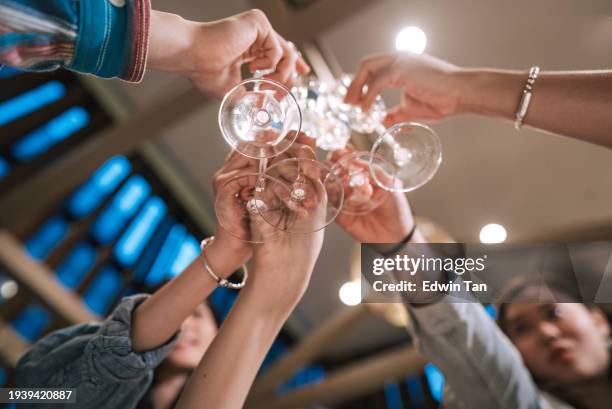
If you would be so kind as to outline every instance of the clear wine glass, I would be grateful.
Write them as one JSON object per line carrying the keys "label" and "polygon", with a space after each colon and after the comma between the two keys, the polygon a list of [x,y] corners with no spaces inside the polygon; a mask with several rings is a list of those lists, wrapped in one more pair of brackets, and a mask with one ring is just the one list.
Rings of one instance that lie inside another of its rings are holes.
{"label": "clear wine glass", "polygon": [[333,221],[340,211],[343,205],[344,195],[342,180],[332,172],[330,168],[315,159],[305,158],[289,158],[274,163],[267,169],[265,175],[272,180],[282,181],[283,186],[275,185],[271,188],[263,189],[255,192],[256,201],[268,204],[264,209],[260,209],[259,213],[263,219],[278,230],[301,234],[311,233],[323,229]]}
{"label": "clear wine glass", "polygon": [[298,77],[292,91],[295,95],[303,115],[303,121],[302,130],[308,136],[316,140],[317,147],[327,151],[331,151],[344,148],[348,142],[351,136],[351,130],[346,120],[336,115],[330,110],[329,103],[330,90],[328,86],[317,79],[313,77]]}
{"label": "clear wine glass", "polygon": [[347,214],[356,215],[365,214],[373,210],[387,200],[392,193],[388,190],[381,187],[376,181],[373,175],[377,175],[378,179],[389,185],[395,185],[393,173],[394,168],[392,164],[388,162],[383,158],[366,151],[355,152],[344,155],[335,162],[331,168],[331,172],[341,180],[344,193],[344,199],[342,211]]}
{"label": "clear wine glass", "polygon": [[387,129],[383,126],[383,121],[386,115],[386,107],[381,97],[377,96],[369,111],[365,112],[359,107],[347,104],[343,102],[345,96],[352,79],[351,75],[343,74],[338,81],[335,91],[330,98],[330,105],[337,115],[346,117],[352,129],[361,133],[377,133],[378,137],[371,150],[372,158],[382,158],[393,167],[391,173],[394,177],[383,180],[377,177],[376,172],[371,175],[382,188],[392,191],[407,192],[415,190],[429,181],[436,173],[441,163],[442,157],[442,150],[439,137],[432,129],[422,124],[411,122],[398,123]]}
{"label": "clear wine glass", "polygon": [[267,190],[279,192],[289,189],[284,183],[265,175],[268,160],[284,152],[292,145],[300,131],[302,120],[300,109],[295,98],[287,87],[275,81],[262,78],[254,78],[243,81],[228,92],[221,103],[218,119],[223,136],[229,145],[242,155],[259,160],[259,173],[237,175],[220,187],[215,204],[215,210],[221,226],[232,235],[248,242],[261,243],[264,237],[257,237],[252,228],[253,219],[258,217],[269,208],[275,208],[277,204],[264,202],[261,197],[255,197],[257,193]]}

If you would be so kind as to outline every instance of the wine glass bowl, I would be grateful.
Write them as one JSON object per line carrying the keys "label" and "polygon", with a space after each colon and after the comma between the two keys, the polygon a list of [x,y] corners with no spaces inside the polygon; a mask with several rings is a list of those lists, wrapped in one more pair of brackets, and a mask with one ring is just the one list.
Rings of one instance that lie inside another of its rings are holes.
{"label": "wine glass bowl", "polygon": [[385,172],[394,176],[390,178],[381,178],[379,173],[373,172],[372,176],[377,184],[383,188],[390,191],[407,192],[415,190],[425,184],[435,175],[442,161],[442,152],[440,140],[436,133],[426,125],[410,122],[396,124],[383,132],[373,145],[371,151],[373,157],[379,157],[384,159],[386,163],[392,166]]}
{"label": "wine glass bowl", "polygon": [[245,156],[257,159],[271,158],[288,149],[295,140],[301,127],[301,113],[296,99],[285,86],[273,80],[261,79],[248,79],[237,85],[224,96],[219,113],[219,125],[223,135],[228,144]]}
{"label": "wine glass bowl", "polygon": [[347,214],[356,215],[364,214],[369,212],[377,207],[387,199],[391,193],[387,190],[379,187],[372,175],[377,174],[379,179],[383,180],[389,184],[393,184],[388,180],[394,178],[389,173],[394,167],[384,159],[368,152],[355,152],[340,157],[333,165],[331,169],[333,174],[337,176],[342,182],[344,193],[344,201],[342,212]]}
{"label": "wine glass bowl", "polygon": [[[334,220],[342,207],[344,198],[343,188],[341,180],[333,174],[327,166],[314,159],[304,158],[290,158],[275,163],[266,170],[266,175],[283,183],[287,189],[278,191],[271,191],[267,189],[256,193],[256,197],[268,203],[275,202],[275,207],[260,213],[263,219],[276,228],[293,233],[311,233],[324,228]],[[273,200],[269,196],[274,196]]]}
{"label": "wine glass bowl", "polygon": [[[242,241],[252,243],[263,243],[265,238],[261,229],[253,229],[253,221],[261,218],[262,214],[278,207],[279,203],[273,199],[289,194],[289,189],[285,183],[267,175],[255,173],[245,173],[233,177],[223,184],[216,193],[215,212],[221,228]],[[276,192],[276,194],[264,196],[260,193],[264,191]]]}

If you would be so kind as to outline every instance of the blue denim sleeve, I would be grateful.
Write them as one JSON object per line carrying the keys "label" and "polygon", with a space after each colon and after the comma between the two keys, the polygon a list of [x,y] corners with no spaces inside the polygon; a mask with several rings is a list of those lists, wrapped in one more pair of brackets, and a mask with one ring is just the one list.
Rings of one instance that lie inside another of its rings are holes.
{"label": "blue denim sleeve", "polygon": [[139,82],[144,74],[148,45],[150,6],[150,0],[0,0],[0,63],[26,70],[43,71],[64,67],[76,71],[106,78],[118,77],[128,81]]}
{"label": "blue denim sleeve", "polygon": [[[132,312],[139,303],[146,299],[147,295],[136,295],[124,299],[108,318],[102,323],[94,323],[78,325],[56,331],[37,342],[19,361],[16,369],[15,384],[20,387],[75,388],[79,407],[84,409],[102,407],[110,409],[135,407],[150,386],[153,378],[153,371],[171,350],[176,340],[177,334],[165,344],[153,350],[137,353],[132,350],[130,334]],[[66,404],[66,408],[74,406]],[[45,406],[36,405],[40,409]]]}

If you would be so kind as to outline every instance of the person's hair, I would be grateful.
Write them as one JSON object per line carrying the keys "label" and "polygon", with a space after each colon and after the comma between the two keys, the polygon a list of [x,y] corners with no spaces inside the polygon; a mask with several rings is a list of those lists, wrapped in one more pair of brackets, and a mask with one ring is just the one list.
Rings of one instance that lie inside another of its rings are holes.
{"label": "person's hair", "polygon": [[595,308],[595,304],[589,304],[583,303],[578,294],[570,290],[561,284],[543,280],[518,276],[509,282],[504,288],[498,298],[496,303],[497,311],[497,316],[496,320],[498,325],[503,332],[507,334],[506,318],[508,310],[508,306],[514,303],[532,303],[545,302],[542,300],[535,299],[527,293],[530,290],[538,290],[538,294],[544,291],[550,297],[549,302],[576,303],[580,303],[589,309]]}

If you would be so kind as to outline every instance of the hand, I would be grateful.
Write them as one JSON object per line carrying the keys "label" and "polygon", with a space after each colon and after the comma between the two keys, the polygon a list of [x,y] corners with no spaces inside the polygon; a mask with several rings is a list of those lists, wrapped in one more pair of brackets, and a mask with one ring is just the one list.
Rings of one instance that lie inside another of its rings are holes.
{"label": "hand", "polygon": [[[311,233],[292,233],[279,231],[259,217],[254,217],[251,222],[251,228],[258,236],[263,238],[264,243],[255,246],[253,256],[253,272],[247,285],[255,292],[265,294],[271,309],[281,309],[285,310],[293,308],[303,294],[307,287],[317,258],[320,252],[324,236],[324,229]],[[301,134],[293,145],[283,156],[310,159],[316,159],[313,140]],[[303,228],[308,229],[307,225],[311,223],[321,226],[325,213],[316,210],[326,207],[317,205],[313,207],[305,206],[299,208],[296,223],[300,223]],[[322,185],[311,176],[313,184]]]}
{"label": "hand", "polygon": [[[401,88],[403,91],[401,104],[389,109],[384,124],[388,127],[398,122],[418,120],[438,120],[459,113],[462,85],[456,74],[460,72],[460,68],[447,62],[428,55],[420,55],[403,52],[380,54],[368,57],[362,61],[348,90],[345,101],[352,104],[359,105],[365,110],[369,109],[377,95],[385,88]],[[367,92],[363,92],[364,86],[367,86]]]}
{"label": "hand", "polygon": [[[342,228],[359,242],[376,243],[397,243],[402,241],[412,231],[415,222],[408,202],[404,193],[393,193],[389,192],[388,197],[382,204],[366,214],[354,215],[342,212],[337,216],[336,221]],[[343,156],[352,152],[353,148],[349,145],[346,150],[336,151],[332,154],[331,161],[335,162]]]}
{"label": "hand", "polygon": [[172,14],[153,11],[151,15],[151,31],[148,63],[151,68],[166,71],[177,72],[190,78],[201,91],[220,97],[242,80],[241,65],[248,62],[250,71],[272,68],[276,71],[266,77],[288,84],[295,72],[302,74],[309,72],[309,68],[295,48],[275,32],[264,13],[259,10],[251,10],[234,16],[213,22],[199,23],[185,20],[178,16]]}
{"label": "hand", "polygon": [[[252,253],[252,246],[245,241],[250,236],[249,225],[241,218],[242,210],[238,204],[234,201],[230,201],[216,209],[216,228],[215,239],[211,244],[208,253],[213,253],[213,249],[221,249],[229,260],[234,260],[237,267],[242,266],[250,257]],[[213,176],[213,189],[216,198],[220,190],[224,189],[223,193],[228,198],[240,193],[242,187],[239,182],[232,182],[233,178],[239,175],[247,173],[257,173],[257,162],[240,154],[236,151],[232,151],[224,164]],[[223,217],[224,222],[231,226],[233,235],[223,228],[219,222],[219,217]],[[214,264],[209,256],[209,263]]]}

